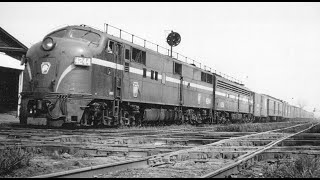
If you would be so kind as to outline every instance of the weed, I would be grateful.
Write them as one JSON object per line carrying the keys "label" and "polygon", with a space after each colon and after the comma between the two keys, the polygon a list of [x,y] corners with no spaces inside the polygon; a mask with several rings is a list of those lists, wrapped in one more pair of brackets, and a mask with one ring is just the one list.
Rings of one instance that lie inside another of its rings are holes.
{"label": "weed", "polygon": [[271,130],[278,129],[298,124],[298,122],[278,122],[276,123],[247,123],[235,124],[223,125],[219,125],[216,127],[216,131],[221,132],[262,132]]}
{"label": "weed", "polygon": [[271,178],[313,178],[320,177],[320,159],[307,156],[302,156],[293,162],[289,162],[281,163],[278,160],[276,164],[271,165],[267,165],[263,167],[263,171],[264,177]]}
{"label": "weed", "polygon": [[18,169],[25,166],[28,166],[34,154],[33,151],[35,150],[31,148],[24,148],[24,149],[17,145],[13,145],[15,146],[8,146],[3,148],[5,149],[0,150],[0,175],[5,175],[10,173],[14,170]]}

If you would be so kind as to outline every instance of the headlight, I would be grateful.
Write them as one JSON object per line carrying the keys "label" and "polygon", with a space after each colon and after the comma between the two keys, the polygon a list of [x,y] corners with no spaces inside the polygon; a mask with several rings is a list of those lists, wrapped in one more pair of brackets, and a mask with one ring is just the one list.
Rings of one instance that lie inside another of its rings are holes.
{"label": "headlight", "polygon": [[42,48],[47,51],[52,50],[54,48],[55,44],[55,43],[51,37],[46,37],[42,42]]}
{"label": "headlight", "polygon": [[75,57],[74,60],[74,64],[76,65],[87,66],[91,66],[91,58],[81,57]]}

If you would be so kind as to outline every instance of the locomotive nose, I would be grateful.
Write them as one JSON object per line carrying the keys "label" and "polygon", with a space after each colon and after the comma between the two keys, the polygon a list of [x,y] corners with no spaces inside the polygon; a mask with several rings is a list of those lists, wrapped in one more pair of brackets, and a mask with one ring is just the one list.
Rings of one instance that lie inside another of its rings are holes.
{"label": "locomotive nose", "polygon": [[[66,93],[70,92],[81,93],[88,93],[89,89],[88,85],[83,85],[83,84],[89,84],[84,81],[90,82],[87,76],[91,77],[89,71],[90,70],[92,53],[90,49],[85,43],[73,40],[50,37],[46,37],[43,41],[39,43],[37,47],[32,48],[27,55],[32,62],[30,62],[30,74],[31,72],[33,77],[31,80],[32,85],[35,89],[35,91],[54,92],[59,92]],[[77,84],[84,83],[81,85],[75,85],[77,80]]]}
{"label": "locomotive nose", "polygon": [[59,59],[59,66],[56,78],[56,84],[54,88],[54,92],[75,93],[90,93],[90,84],[89,84],[91,76],[90,69],[91,71],[91,60],[92,54],[90,50],[85,46],[81,44],[75,45],[70,42],[66,42],[63,49],[64,53],[63,59]]}

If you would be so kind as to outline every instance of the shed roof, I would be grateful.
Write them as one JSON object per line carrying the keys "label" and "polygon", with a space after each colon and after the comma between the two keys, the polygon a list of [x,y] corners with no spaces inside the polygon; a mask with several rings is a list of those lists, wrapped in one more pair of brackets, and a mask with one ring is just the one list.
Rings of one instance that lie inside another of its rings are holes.
{"label": "shed roof", "polygon": [[4,52],[7,55],[13,58],[20,60],[21,56],[26,54],[28,48],[23,44],[7,32],[2,28],[0,26],[0,52]]}
{"label": "shed roof", "polygon": [[1,54],[0,52],[0,67],[15,69],[20,70],[24,70],[25,66],[20,64],[20,61],[17,60],[7,55]]}

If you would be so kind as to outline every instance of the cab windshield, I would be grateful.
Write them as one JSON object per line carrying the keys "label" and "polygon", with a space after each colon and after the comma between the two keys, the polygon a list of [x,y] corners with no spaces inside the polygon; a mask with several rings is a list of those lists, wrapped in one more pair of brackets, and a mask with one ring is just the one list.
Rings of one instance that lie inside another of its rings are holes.
{"label": "cab windshield", "polygon": [[90,44],[92,44],[96,46],[97,47],[98,47],[100,39],[101,39],[100,35],[96,33],[89,30],[77,29],[72,29],[70,35],[71,38],[73,38],[85,40],[90,42]]}
{"label": "cab windshield", "polygon": [[64,29],[62,30],[56,31],[46,36],[57,37],[61,38],[65,36],[67,31],[68,30]]}

